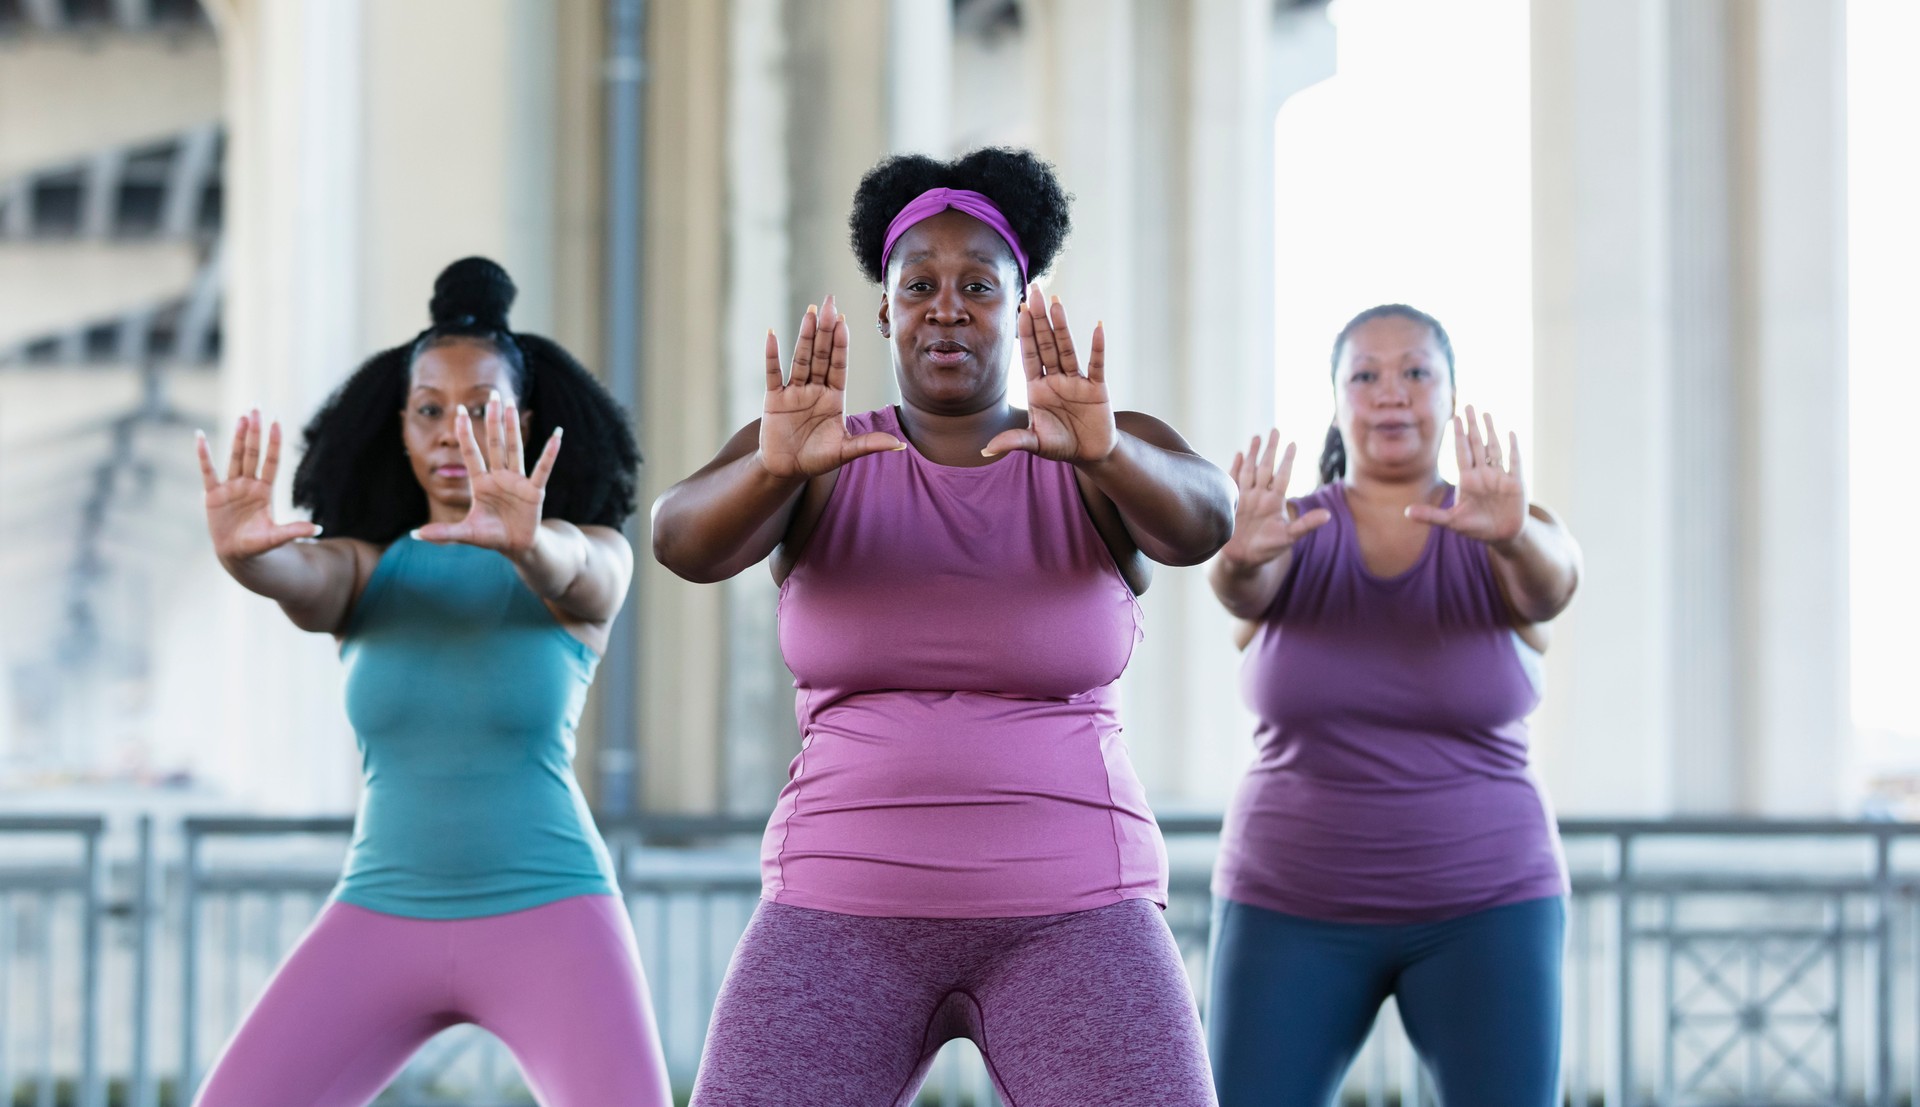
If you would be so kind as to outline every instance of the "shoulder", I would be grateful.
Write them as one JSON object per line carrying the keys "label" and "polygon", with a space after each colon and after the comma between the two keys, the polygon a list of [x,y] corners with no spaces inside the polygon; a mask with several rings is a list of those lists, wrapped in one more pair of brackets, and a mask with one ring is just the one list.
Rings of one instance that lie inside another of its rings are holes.
{"label": "shoulder", "polygon": [[1115,424],[1118,429],[1132,436],[1162,448],[1187,452],[1193,452],[1187,441],[1165,421],[1139,411],[1115,411]]}
{"label": "shoulder", "polygon": [[877,430],[885,430],[892,434],[896,420],[892,407],[887,406],[846,416],[847,431],[849,435],[858,435]]}

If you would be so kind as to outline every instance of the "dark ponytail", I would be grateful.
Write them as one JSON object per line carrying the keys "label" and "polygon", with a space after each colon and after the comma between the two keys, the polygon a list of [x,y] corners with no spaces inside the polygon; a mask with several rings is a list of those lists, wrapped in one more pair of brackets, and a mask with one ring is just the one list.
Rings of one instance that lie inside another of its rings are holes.
{"label": "dark ponytail", "polygon": [[293,497],[331,537],[353,537],[384,545],[428,520],[428,504],[405,453],[399,414],[405,409],[413,361],[427,349],[452,341],[476,341],[494,352],[508,365],[521,409],[532,415],[525,448],[530,464],[557,426],[567,431],[544,498],[542,515],[582,525],[621,526],[633,514],[640,458],[628,416],[595,377],[557,343],[537,335],[513,333],[507,315],[518,291],[504,269],[488,259],[473,257],[451,263],[437,278],[429,310],[434,324],[405,344],[383,351],[362,364],[326,402],[304,430],[304,451],[294,476]]}
{"label": "dark ponytail", "polygon": [[[1347,322],[1337,336],[1331,352],[1330,372],[1337,374],[1343,349],[1353,332],[1363,325],[1377,319],[1391,317],[1403,318],[1421,324],[1430,330],[1447,363],[1450,387],[1454,385],[1454,352],[1448,332],[1435,317],[1406,304],[1393,303],[1378,305],[1364,310]],[[1347,462],[1344,439],[1336,422],[1330,426],[1319,462],[1319,472],[1322,485],[1330,484],[1345,477]]]}

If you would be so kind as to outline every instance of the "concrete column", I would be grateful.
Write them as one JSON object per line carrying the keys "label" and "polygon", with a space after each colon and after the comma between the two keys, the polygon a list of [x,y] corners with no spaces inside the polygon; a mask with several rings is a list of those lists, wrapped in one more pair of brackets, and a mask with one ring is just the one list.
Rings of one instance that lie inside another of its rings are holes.
{"label": "concrete column", "polygon": [[1749,672],[1748,810],[1771,815],[1837,814],[1853,783],[1848,666],[1848,561],[1845,0],[1760,0],[1743,8],[1755,19],[1752,34],[1751,202],[1743,231],[1751,243],[1752,396],[1749,408],[1751,443],[1742,502],[1748,558]]}
{"label": "concrete column", "polygon": [[1536,498],[1560,511],[1584,546],[1587,569],[1575,607],[1559,620],[1547,659],[1548,694],[1538,721],[1538,754],[1547,780],[1563,813],[1664,814],[1672,802],[1674,659],[1669,620],[1674,603],[1672,487],[1683,475],[1675,452],[1670,372],[1668,39],[1666,5],[1655,0],[1543,0],[1533,5],[1536,432],[1533,456]]}
{"label": "concrete column", "polygon": [[[227,76],[229,206],[221,422],[208,430],[217,452],[230,442],[233,415],[253,404],[282,421],[290,439],[280,483],[281,510],[290,514],[287,499],[299,428],[366,351],[361,331],[363,113],[363,5],[356,0],[233,0],[208,6],[218,23]],[[350,807],[357,779],[356,759],[342,704],[339,666],[330,639],[295,631],[274,605],[227,582],[207,593],[219,596],[216,643],[208,652],[206,704],[215,704],[202,774],[237,799],[266,809],[341,810]]]}
{"label": "concrete column", "polygon": [[[725,389],[713,383],[725,370],[728,347],[715,320],[723,318],[727,295],[727,236],[728,4],[649,4],[649,65],[646,131],[647,208],[644,221],[643,352],[648,409],[640,414],[648,456],[640,492],[643,505],[709,459],[733,427]],[[717,746],[727,677],[725,590],[689,585],[661,567],[642,548],[637,559],[645,610],[640,701],[643,805],[652,810],[714,811],[722,798]]]}

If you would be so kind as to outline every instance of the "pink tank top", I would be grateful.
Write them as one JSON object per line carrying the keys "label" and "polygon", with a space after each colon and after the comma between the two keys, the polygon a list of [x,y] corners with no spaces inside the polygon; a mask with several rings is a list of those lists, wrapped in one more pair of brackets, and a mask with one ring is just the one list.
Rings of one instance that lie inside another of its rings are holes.
{"label": "pink tank top", "polygon": [[[842,469],[822,517],[781,592],[780,647],[795,678],[801,744],[762,843],[763,895],[776,902],[855,915],[952,918],[1032,916],[1086,910],[1138,897],[1166,903],[1165,848],[1123,744],[1115,686],[1140,635],[1140,609],[1089,517],[1070,466],[1019,452],[974,469],[938,466],[911,449],[859,458]],[[849,418],[849,432],[886,431],[906,440],[893,407]]]}

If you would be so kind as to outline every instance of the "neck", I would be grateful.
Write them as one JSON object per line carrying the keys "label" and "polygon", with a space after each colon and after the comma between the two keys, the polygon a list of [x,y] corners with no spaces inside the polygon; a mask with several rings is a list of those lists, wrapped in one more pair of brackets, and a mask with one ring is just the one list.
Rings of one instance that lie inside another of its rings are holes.
{"label": "neck", "polygon": [[1424,502],[1436,502],[1442,497],[1445,486],[1436,466],[1408,474],[1357,472],[1345,478],[1349,497],[1374,502],[1387,503],[1401,507]]}
{"label": "neck", "polygon": [[1009,404],[1003,393],[996,401],[980,411],[961,413],[936,412],[915,406],[911,401],[904,400],[898,405],[902,430],[922,455],[938,463],[953,466],[966,466],[987,464],[994,460],[981,457],[981,451],[991,439],[1002,431],[1027,425],[1025,413]]}

